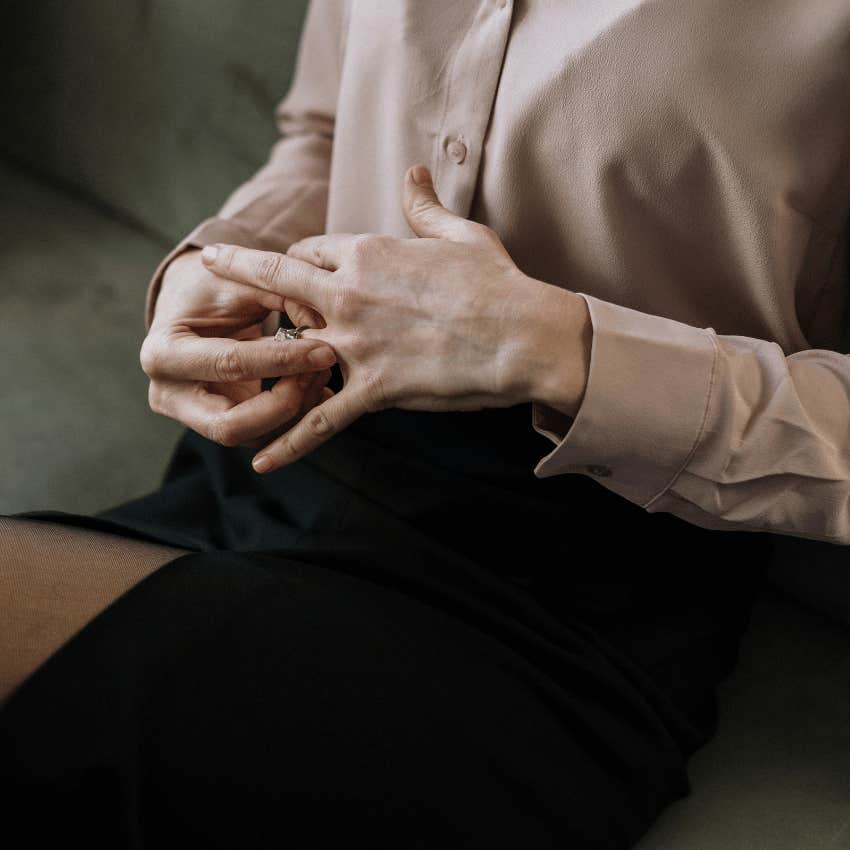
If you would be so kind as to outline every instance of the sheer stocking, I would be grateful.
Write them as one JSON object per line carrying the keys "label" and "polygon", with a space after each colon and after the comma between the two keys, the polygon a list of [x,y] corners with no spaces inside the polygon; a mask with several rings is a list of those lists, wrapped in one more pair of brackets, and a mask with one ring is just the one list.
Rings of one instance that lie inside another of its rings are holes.
{"label": "sheer stocking", "polygon": [[11,693],[54,652],[113,601],[149,574],[188,551],[106,533],[49,522],[0,517],[0,706]]}

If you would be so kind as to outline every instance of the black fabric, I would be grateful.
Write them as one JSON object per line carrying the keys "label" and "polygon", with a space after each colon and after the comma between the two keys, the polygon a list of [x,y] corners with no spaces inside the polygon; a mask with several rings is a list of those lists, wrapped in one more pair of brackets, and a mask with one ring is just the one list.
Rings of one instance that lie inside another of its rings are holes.
{"label": "black fabric", "polygon": [[[61,813],[62,828],[110,846],[226,845],[340,847],[362,841],[373,847],[517,847],[625,848],[632,845],[666,804],[688,792],[685,760],[716,731],[715,685],[730,671],[772,543],[769,534],[705,531],[667,514],[648,514],[582,474],[536,479],[531,470],[552,444],[532,430],[530,405],[471,413],[426,413],[391,410],[369,415],[306,458],[264,477],[250,469],[252,450],[223,448],[185,431],[159,491],[94,517],[54,512],[19,513],[179,545],[196,550],[148,577],[102,613],[29,679],[0,714],[4,791],[21,820],[46,811]],[[50,832],[57,825],[42,819],[36,829]]]}

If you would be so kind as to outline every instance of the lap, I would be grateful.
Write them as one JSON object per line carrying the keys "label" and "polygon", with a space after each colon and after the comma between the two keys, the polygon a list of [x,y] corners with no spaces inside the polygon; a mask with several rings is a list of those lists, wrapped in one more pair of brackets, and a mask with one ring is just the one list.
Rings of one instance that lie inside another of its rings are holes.
{"label": "lap", "polygon": [[402,591],[351,574],[266,553],[207,552],[183,555],[148,575],[91,621],[31,676],[0,713],[3,790],[16,819],[46,834],[87,835],[89,846],[124,846],[142,840],[154,847],[180,844],[327,847],[364,843],[374,847],[629,847],[662,808],[687,791],[682,756],[629,684],[577,632],[545,652],[558,658],[558,676],[552,663],[543,664],[542,637],[509,622],[500,635]]}

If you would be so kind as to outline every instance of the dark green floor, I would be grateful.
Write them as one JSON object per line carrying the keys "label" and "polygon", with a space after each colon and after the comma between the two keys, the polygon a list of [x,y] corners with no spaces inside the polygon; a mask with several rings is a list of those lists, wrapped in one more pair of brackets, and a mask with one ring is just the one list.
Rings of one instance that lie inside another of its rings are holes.
{"label": "dark green floor", "polygon": [[[148,411],[147,382],[137,362],[143,334],[143,301],[149,274],[169,246],[50,186],[0,167],[0,465],[0,514],[49,508],[89,514],[155,488],[180,427]],[[848,850],[850,846],[850,631],[786,598],[769,585],[755,610],[737,670],[721,689],[721,728],[717,738],[691,760],[692,796],[668,809],[638,850]]]}

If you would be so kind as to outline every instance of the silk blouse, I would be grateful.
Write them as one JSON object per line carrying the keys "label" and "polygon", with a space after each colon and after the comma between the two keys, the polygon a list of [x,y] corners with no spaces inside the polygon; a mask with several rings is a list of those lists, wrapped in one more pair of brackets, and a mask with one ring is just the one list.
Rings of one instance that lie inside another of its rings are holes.
{"label": "silk blouse", "polygon": [[449,210],[493,227],[522,272],[579,293],[587,303],[594,331],[586,393],[574,419],[534,401],[529,425],[552,441],[552,448],[532,469],[536,477],[582,473],[649,512],[666,511],[705,528],[765,531],[850,545],[850,307],[848,303],[848,214],[850,210],[850,2],[843,0],[341,0],[310,0],[291,84],[275,114],[281,135],[266,164],[166,256],[149,284],[145,319],[150,327],[163,269],[185,247],[227,242],[281,252],[308,234],[373,231],[412,239],[401,205],[403,174],[418,161],[430,166],[438,196]]}

